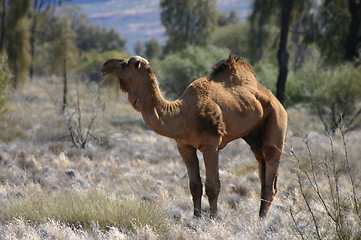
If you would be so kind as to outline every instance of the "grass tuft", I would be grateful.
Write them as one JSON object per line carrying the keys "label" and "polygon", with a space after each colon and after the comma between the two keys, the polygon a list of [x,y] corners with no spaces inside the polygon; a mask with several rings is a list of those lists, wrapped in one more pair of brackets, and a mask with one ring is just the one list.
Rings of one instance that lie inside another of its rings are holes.
{"label": "grass tuft", "polygon": [[105,193],[98,190],[89,190],[80,192],[75,190],[65,192],[60,191],[47,194],[40,192],[32,194],[31,196],[12,200],[0,209],[0,221],[6,223],[13,222],[19,219],[35,224],[41,224],[53,220],[60,222],[75,228],[81,228],[90,229],[95,225],[103,229],[109,229],[113,227],[127,231],[134,232],[145,227],[150,228],[159,235],[166,232],[168,220],[166,214],[164,213],[153,204],[148,202],[130,199],[124,200],[114,196],[109,196]]}

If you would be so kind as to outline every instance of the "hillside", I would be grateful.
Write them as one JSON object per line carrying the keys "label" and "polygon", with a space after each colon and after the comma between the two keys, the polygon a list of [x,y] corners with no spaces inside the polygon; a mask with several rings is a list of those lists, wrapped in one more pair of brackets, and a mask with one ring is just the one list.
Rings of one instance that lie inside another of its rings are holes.
{"label": "hillside", "polygon": [[[121,35],[123,37],[127,39],[127,49],[129,52],[133,52],[134,46],[137,41],[146,41],[154,38],[161,42],[164,42],[164,29],[160,21],[160,17],[159,0],[147,0],[149,1],[135,0],[130,1],[124,0],[108,0],[104,1],[100,0],[73,0],[64,4],[64,6],[79,5],[82,9],[89,17],[93,23],[103,26],[116,29]],[[223,11],[228,12],[233,9],[237,10],[240,20],[245,20],[251,10],[252,0],[244,0],[240,1],[234,0],[227,0],[218,2],[219,9]]]}

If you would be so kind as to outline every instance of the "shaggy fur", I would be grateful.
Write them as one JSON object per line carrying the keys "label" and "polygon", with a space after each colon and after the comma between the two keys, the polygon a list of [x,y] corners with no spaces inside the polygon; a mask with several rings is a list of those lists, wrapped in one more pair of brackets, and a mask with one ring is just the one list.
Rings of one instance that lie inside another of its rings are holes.
{"label": "shaggy fur", "polygon": [[152,71],[148,61],[141,57],[136,56],[129,59],[111,59],[104,63],[102,71],[103,75],[110,74],[116,76],[119,80],[121,89],[128,94],[129,101],[135,109],[141,113],[145,122],[157,133],[174,139],[177,143],[179,152],[187,168],[189,179],[189,186],[193,198],[194,214],[197,218],[201,216],[201,200],[203,189],[199,169],[199,164],[196,152],[198,150],[203,153],[206,170],[206,176],[205,187],[210,205],[211,216],[215,216],[217,212],[217,201],[220,189],[218,166],[219,151],[232,141],[242,137],[250,146],[259,164],[259,173],[261,181],[261,205],[259,215],[262,217],[266,216],[277,189],[277,181],[278,169],[283,151],[287,124],[287,113],[273,94],[259,83],[251,66],[241,58],[232,56],[215,64],[212,74],[207,78],[200,78],[191,83],[180,98],[172,102],[165,100],[161,94],[156,77]]}

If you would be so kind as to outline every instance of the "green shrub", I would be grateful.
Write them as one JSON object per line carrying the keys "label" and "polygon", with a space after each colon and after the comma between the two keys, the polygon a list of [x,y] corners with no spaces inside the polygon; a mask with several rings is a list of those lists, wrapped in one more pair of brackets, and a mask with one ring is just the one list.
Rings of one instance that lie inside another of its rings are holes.
{"label": "green shrub", "polygon": [[152,63],[152,65],[159,79],[162,90],[166,91],[167,95],[174,98],[180,96],[188,85],[194,80],[199,78],[208,76],[211,72],[211,69],[214,64],[220,60],[228,57],[230,53],[229,50],[224,48],[210,47],[205,48],[193,46],[190,46],[185,49],[177,53],[168,55],[164,60]]}
{"label": "green shrub", "polygon": [[278,66],[276,66],[268,62],[259,61],[261,62],[257,62],[254,66],[254,70],[256,74],[257,78],[262,84],[264,86],[269,89],[275,94],[276,92],[276,85],[278,74]]}
{"label": "green shrub", "polygon": [[113,50],[114,51],[109,51],[101,53],[96,52],[94,51],[86,52],[81,55],[81,65],[80,65],[78,70],[81,72],[89,74],[90,73],[100,73],[103,64],[107,59],[112,58],[127,58],[130,56],[129,55],[122,52],[117,51]]}
{"label": "green shrub", "polygon": [[225,47],[230,49],[231,53],[240,56],[246,56],[248,52],[248,39],[249,25],[244,22],[239,22],[237,23],[229,24],[222,27],[217,28],[212,37],[212,42],[215,46],[224,48]]}
{"label": "green shrub", "polygon": [[293,80],[288,81],[296,86],[298,93],[293,96],[297,95],[304,99],[308,99],[310,108],[315,111],[324,125],[326,132],[332,132],[342,123],[349,130],[359,127],[361,122],[361,69],[350,64],[346,64],[340,65],[331,69],[323,69],[316,64],[311,62],[303,69],[296,72]]}

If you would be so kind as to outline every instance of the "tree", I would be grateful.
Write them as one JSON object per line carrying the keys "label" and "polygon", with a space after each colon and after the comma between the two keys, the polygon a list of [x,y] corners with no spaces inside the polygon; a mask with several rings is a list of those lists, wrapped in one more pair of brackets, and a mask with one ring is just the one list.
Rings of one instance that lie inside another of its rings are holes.
{"label": "tree", "polygon": [[322,0],[321,5],[313,7],[312,13],[305,17],[309,19],[309,29],[305,33],[305,42],[308,44],[316,44],[320,51],[326,64],[337,64],[343,61],[354,61],[360,57],[359,52],[361,40],[361,2],[358,0]]}
{"label": "tree", "polygon": [[7,89],[10,83],[10,76],[11,76],[9,67],[7,63],[7,57],[0,53],[0,118],[3,117],[4,111],[5,113],[6,94]]}
{"label": "tree", "polygon": [[277,83],[277,89],[276,96],[281,103],[283,103],[285,99],[285,92],[288,70],[288,66],[289,54],[287,49],[287,45],[289,29],[291,20],[291,14],[294,4],[294,0],[282,0],[281,21],[281,28],[279,45],[279,49],[277,55],[278,62],[279,66],[279,73]]}
{"label": "tree", "polygon": [[[48,11],[52,6],[61,5],[63,1],[61,0],[32,0],[31,8],[30,13],[31,24],[30,29],[30,48],[31,58],[34,59],[35,57],[36,47],[36,43],[35,45],[37,35],[36,33],[38,28],[38,24],[39,18],[43,13]],[[32,78],[34,73],[34,68],[33,64],[30,65],[29,74],[30,78]]]}
{"label": "tree", "polygon": [[151,59],[156,58],[160,58],[162,56],[163,50],[162,46],[160,45],[156,39],[152,39],[146,42],[145,43],[145,54],[146,58]]}
{"label": "tree", "polygon": [[248,47],[247,49],[248,38],[247,34],[249,31],[249,26],[247,22],[239,22],[237,23],[231,23],[221,27],[218,27],[215,31],[212,36],[212,44],[218,47],[225,47],[229,49],[231,53],[240,56],[245,56],[247,59]]}
{"label": "tree", "polygon": [[143,56],[145,55],[145,46],[144,42],[138,41],[137,41],[134,48],[134,51],[136,55]]}
{"label": "tree", "polygon": [[0,24],[1,29],[0,30],[0,52],[3,52],[8,41],[6,41],[7,35],[8,34],[16,27],[18,23],[27,13],[29,9],[30,4],[30,0],[0,0],[0,15],[1,13],[0,19],[1,23]]}
{"label": "tree", "polygon": [[351,19],[348,30],[348,33],[346,37],[345,48],[344,56],[344,60],[349,61],[353,61],[358,58],[360,58],[360,54],[358,51],[359,46],[360,48],[361,38],[361,1],[357,0],[348,0],[348,9],[350,13],[351,17]]}
{"label": "tree", "polygon": [[19,88],[24,82],[28,77],[28,73],[31,61],[29,39],[29,28],[27,22],[25,18],[23,18],[12,31],[7,34],[7,39],[9,43],[7,45],[7,51],[8,55],[9,65],[12,70],[13,76],[12,74],[13,86],[15,88]]}
{"label": "tree", "polygon": [[216,0],[160,0],[161,16],[161,21],[166,30],[166,34],[168,38],[167,43],[167,49],[172,52],[181,50],[182,49],[189,45],[195,45],[204,46],[208,44],[209,37],[215,28],[217,19],[216,6]]}
{"label": "tree", "polygon": [[27,74],[23,74],[28,70],[30,59],[28,52],[29,50],[29,29],[25,20],[26,15],[28,12],[30,5],[30,0],[0,0],[0,15],[1,13],[0,22],[0,52],[4,52],[6,49],[9,62],[9,65],[13,73],[13,83],[14,87],[18,87],[20,81],[25,79]]}
{"label": "tree", "polygon": [[68,74],[73,68],[77,62],[78,54],[78,50],[76,46],[76,37],[74,32],[71,28],[67,19],[68,18],[62,17],[55,25],[55,39],[51,46],[51,62],[53,71],[58,74],[62,75],[63,79],[63,100],[62,111],[64,111],[67,105],[67,96]]}
{"label": "tree", "polygon": [[76,33],[76,43],[79,50],[84,51],[93,51],[102,52],[109,51],[113,50],[124,51],[125,49],[126,40],[119,35],[113,28],[109,29],[92,24],[88,16],[81,12],[80,7],[68,7],[61,11],[59,15],[69,18],[69,24],[74,32]]}
{"label": "tree", "polygon": [[251,64],[255,64],[258,61],[264,57],[267,39],[269,39],[270,31],[269,31],[271,24],[276,24],[274,19],[271,19],[279,14],[277,2],[270,0],[266,1],[262,0],[255,0],[253,3],[253,10],[249,18],[250,25],[249,32],[249,52],[248,56]]}
{"label": "tree", "polygon": [[225,26],[229,24],[234,24],[239,22],[239,17],[238,19],[237,11],[234,9],[233,9],[229,12],[228,16],[225,12],[221,11],[218,11],[218,15],[217,22],[218,26]]}

